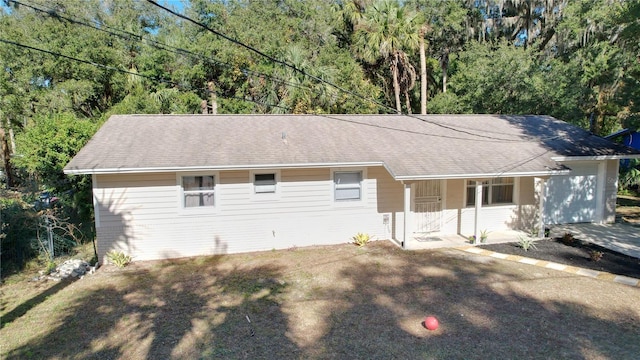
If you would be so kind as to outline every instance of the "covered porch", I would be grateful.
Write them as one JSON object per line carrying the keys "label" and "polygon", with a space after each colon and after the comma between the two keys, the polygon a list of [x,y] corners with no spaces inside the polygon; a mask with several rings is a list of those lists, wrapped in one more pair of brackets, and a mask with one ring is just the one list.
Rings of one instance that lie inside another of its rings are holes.
{"label": "covered porch", "polygon": [[474,237],[479,240],[474,244],[479,244],[486,233],[486,243],[498,243],[518,241],[519,237],[535,235],[533,236],[543,237],[544,227],[541,215],[545,205],[540,192],[545,186],[545,178],[538,176],[527,176],[523,177],[512,177],[437,179],[416,180],[409,182],[403,182],[404,192],[403,227],[404,233],[396,242],[405,249],[425,249],[462,246],[472,244],[468,237]]}

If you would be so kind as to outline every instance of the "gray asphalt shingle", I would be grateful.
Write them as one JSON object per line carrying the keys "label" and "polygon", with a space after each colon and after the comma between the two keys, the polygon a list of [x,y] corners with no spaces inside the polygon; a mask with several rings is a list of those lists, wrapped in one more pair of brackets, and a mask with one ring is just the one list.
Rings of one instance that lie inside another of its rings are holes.
{"label": "gray asphalt shingle", "polygon": [[396,178],[455,177],[463,175],[537,173],[560,168],[553,157],[596,156],[638,156],[640,152],[613,143],[562,121],[546,116],[466,115],[428,115],[424,116],[384,115],[115,115],[110,118],[65,168],[66,173],[83,173],[156,170],[195,169],[252,168],[275,166],[305,166],[313,164],[349,165],[359,163],[383,163]]}

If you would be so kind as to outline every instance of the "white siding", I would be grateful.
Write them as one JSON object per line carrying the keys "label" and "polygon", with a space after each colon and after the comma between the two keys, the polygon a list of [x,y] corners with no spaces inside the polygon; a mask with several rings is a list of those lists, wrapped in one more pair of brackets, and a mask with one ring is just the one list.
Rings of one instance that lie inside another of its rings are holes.
{"label": "white siding", "polygon": [[[480,230],[496,231],[505,230],[516,228],[514,221],[514,217],[518,209],[518,205],[506,205],[504,206],[486,206],[481,208],[480,215],[478,219]],[[466,236],[474,235],[474,230],[475,208],[465,208],[461,210],[461,225],[460,234]]]}
{"label": "white siding", "polygon": [[[289,248],[293,246],[345,243],[358,232],[366,232],[378,239],[390,238],[402,228],[402,184],[393,180],[382,166],[364,169],[363,201],[336,204],[333,199],[333,185],[330,169],[299,169],[281,170],[278,195],[261,198],[259,194],[254,194],[249,171],[227,171],[218,173],[215,210],[209,213],[195,212],[180,209],[178,180],[175,173],[97,175],[98,188],[94,189],[101,226],[97,229],[99,257],[112,249],[125,251],[138,260]],[[387,225],[383,220],[386,214],[390,218]]]}
{"label": "white siding", "polygon": [[609,223],[615,222],[616,208],[616,204],[618,188],[619,160],[608,160],[606,163],[606,170],[604,190],[604,205],[602,222]]}
{"label": "white siding", "polygon": [[[403,183],[394,180],[383,167],[363,168],[363,201],[336,203],[333,198],[332,168],[279,170],[278,194],[254,194],[250,171],[223,171],[216,174],[216,208],[206,212],[181,209],[180,200],[179,174],[171,173],[142,174],[97,175],[94,192],[100,225],[97,229],[99,254],[101,258],[110,250],[121,250],[130,254],[137,260],[281,249],[300,246],[346,243],[358,232],[368,233],[378,239],[403,239],[404,212]],[[479,218],[481,229],[491,231],[510,229],[528,229],[537,220],[537,200],[534,194],[534,178],[523,178],[516,180],[514,205],[483,207]],[[466,191],[464,180],[448,180],[443,182],[442,204],[443,210],[441,234],[456,234],[469,235],[473,233],[475,209],[466,207],[464,198]]]}

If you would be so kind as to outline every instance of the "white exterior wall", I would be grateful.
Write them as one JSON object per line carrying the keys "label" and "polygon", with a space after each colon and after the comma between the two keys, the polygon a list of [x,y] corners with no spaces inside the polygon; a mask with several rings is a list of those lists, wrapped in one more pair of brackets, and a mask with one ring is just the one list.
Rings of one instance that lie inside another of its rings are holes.
{"label": "white exterior wall", "polygon": [[602,222],[607,223],[611,223],[615,222],[616,208],[616,204],[618,188],[619,160],[609,160],[605,162],[605,167],[606,165],[604,180],[605,180],[603,202],[604,200],[603,209],[603,215]]}
{"label": "white exterior wall", "polygon": [[[96,199],[98,248],[99,258],[111,250],[120,250],[132,255],[135,260],[142,260],[289,248],[299,246],[345,243],[358,232],[368,233],[378,239],[388,239],[402,228],[402,185],[394,180],[381,166],[363,169],[363,197],[361,201],[336,203],[333,199],[332,168],[279,170],[278,194],[253,194],[253,185],[249,171],[225,171],[216,173],[216,208],[212,211],[192,211],[180,207],[179,177],[174,173],[98,175],[93,195]],[[390,221],[384,224],[385,213]]]}
{"label": "white exterior wall", "polygon": [[617,191],[617,175],[618,165],[616,160],[606,161],[569,161],[565,163],[572,171],[566,175],[551,176],[546,185],[545,197],[545,224],[560,224],[571,223],[613,221],[615,217],[615,198]]}

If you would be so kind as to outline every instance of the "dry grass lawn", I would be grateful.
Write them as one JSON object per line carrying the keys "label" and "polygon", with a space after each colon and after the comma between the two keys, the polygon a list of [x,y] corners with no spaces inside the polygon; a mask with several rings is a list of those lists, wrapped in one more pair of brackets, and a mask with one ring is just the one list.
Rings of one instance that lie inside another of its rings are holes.
{"label": "dry grass lawn", "polygon": [[[134,263],[123,271],[106,265],[95,274],[74,282],[57,284],[8,279],[1,289],[0,359],[196,359],[200,358],[375,359],[480,359],[497,358],[636,359],[640,353],[640,288],[451,250],[404,252],[384,240],[360,248],[347,245],[166,261]],[[428,331],[420,324],[426,315],[437,315],[441,325],[437,331]]]}

